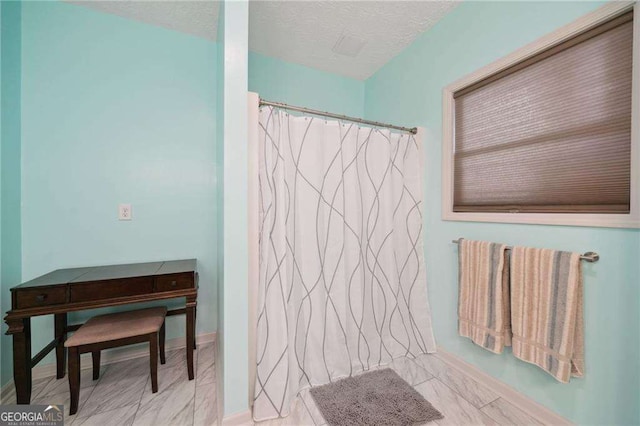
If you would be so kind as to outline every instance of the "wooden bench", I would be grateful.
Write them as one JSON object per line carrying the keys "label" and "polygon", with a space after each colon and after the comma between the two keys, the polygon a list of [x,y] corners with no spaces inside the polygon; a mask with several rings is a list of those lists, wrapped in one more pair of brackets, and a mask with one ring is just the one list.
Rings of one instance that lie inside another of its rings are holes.
{"label": "wooden bench", "polygon": [[150,364],[150,370],[153,394],[157,392],[158,388],[157,372],[158,366],[158,344],[160,349],[160,363],[165,364],[165,318],[167,311],[167,307],[155,307],[145,309],[97,316],[90,319],[83,325],[63,344],[69,350],[68,367],[70,394],[71,398],[70,415],[76,414],[78,408],[80,385],[80,354],[92,352],[93,368],[93,380],[97,380],[99,376],[100,364],[100,350],[140,343],[149,342]]}

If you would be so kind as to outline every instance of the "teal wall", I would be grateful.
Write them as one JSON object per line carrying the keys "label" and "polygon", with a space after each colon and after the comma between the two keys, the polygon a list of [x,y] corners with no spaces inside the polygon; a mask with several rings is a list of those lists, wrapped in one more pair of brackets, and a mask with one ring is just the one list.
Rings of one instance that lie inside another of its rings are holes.
{"label": "teal wall", "polygon": [[331,112],[360,117],[364,116],[364,82],[350,78],[317,70],[300,65],[286,62],[273,58],[250,52],[249,57],[249,90],[257,93],[264,99]]}
{"label": "teal wall", "polygon": [[224,176],[224,201],[223,205],[224,223],[223,247],[224,255],[224,282],[222,290],[223,304],[222,359],[224,364],[222,377],[224,401],[222,413],[225,417],[244,412],[248,409],[248,210],[247,202],[248,156],[248,107],[247,102],[248,76],[248,0],[225,2],[223,11],[224,27],[224,136],[223,140]]}
{"label": "teal wall", "polygon": [[223,296],[224,284],[224,217],[222,213],[224,204],[224,146],[222,142],[224,138],[224,84],[225,80],[224,71],[225,37],[224,31],[225,27],[224,13],[225,9],[225,2],[221,0],[218,17],[217,38],[218,49],[217,54],[217,91],[216,95],[217,113],[216,151],[217,165],[216,169],[217,189],[216,209],[218,213],[216,219],[217,240],[216,245],[218,253],[217,272],[217,326],[216,347],[217,351],[215,363],[216,373],[216,393],[217,413],[224,413],[224,332],[224,300]]}
{"label": "teal wall", "polygon": [[[406,125],[419,125],[427,127],[426,158],[425,248],[434,328],[440,345],[577,423],[638,424],[640,415],[635,396],[640,385],[640,306],[639,277],[640,231],[629,230],[448,222],[440,221],[441,87],[597,7],[599,3],[470,2],[461,5],[365,83],[252,53],[246,54],[246,3],[222,5],[218,43],[59,2],[25,2],[21,15],[18,3],[2,2],[2,217],[2,309],[7,309],[7,287],[28,279],[58,267],[188,257],[200,259],[199,332],[220,331],[218,370],[225,397],[220,411],[229,416],[246,408],[246,239],[241,234],[246,231],[246,168],[246,154],[240,117],[246,98],[238,94],[247,87],[267,99]],[[578,251],[595,250],[603,256],[599,263],[585,266],[587,376],[563,386],[533,367],[507,355],[495,356],[456,336],[456,248],[449,241],[460,236]],[[51,319],[34,320],[34,352],[51,339]],[[8,337],[2,337],[2,384],[11,377]],[[117,222],[117,203],[132,203],[134,221]],[[169,322],[169,338],[183,334],[182,318]],[[215,286],[225,278],[228,285]]]}
{"label": "teal wall", "polygon": [[[366,82],[365,111],[367,118],[427,127],[426,149],[425,246],[429,293],[437,342],[443,348],[459,356],[576,423],[585,424],[640,424],[640,415],[637,397],[640,386],[640,266],[640,232],[636,230],[454,222],[441,221],[441,170],[442,88],[450,83],[594,9],[602,3],[578,2],[465,2],[380,70]],[[561,384],[538,368],[516,359],[508,352],[500,356],[489,353],[457,335],[457,249],[450,241],[459,237],[499,241],[507,243],[584,252],[591,250],[599,252],[602,258],[597,264],[584,264],[586,348],[586,376],[582,379],[573,379],[570,384]]]}
{"label": "teal wall", "polygon": [[[196,257],[199,261],[200,282],[197,333],[216,331],[216,272],[217,268],[216,227],[216,78],[217,44],[204,39],[98,12],[79,6],[61,2],[24,2],[22,13],[22,275],[25,280],[61,267]],[[33,320],[34,354],[52,338],[51,318],[46,317]],[[176,317],[167,322],[168,338],[184,335],[184,318]],[[133,221],[117,221],[118,203],[132,203]]]}
{"label": "teal wall", "polygon": [[[0,2],[1,22],[0,26],[1,50],[1,97],[0,132],[1,146],[0,150],[1,212],[1,229],[0,294],[2,313],[10,308],[10,299],[9,288],[19,284],[21,279],[21,149],[21,117],[20,113],[21,95],[21,2],[5,2]],[[1,351],[0,356],[1,364],[0,383],[4,384],[12,378],[11,355],[12,351],[11,338],[3,333],[7,328],[3,325],[0,340]]]}

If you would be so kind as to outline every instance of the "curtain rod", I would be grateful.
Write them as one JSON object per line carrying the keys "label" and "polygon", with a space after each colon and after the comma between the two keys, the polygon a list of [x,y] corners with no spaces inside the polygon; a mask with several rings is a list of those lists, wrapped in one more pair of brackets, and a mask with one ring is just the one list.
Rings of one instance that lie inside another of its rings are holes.
{"label": "curtain rod", "polygon": [[412,128],[397,126],[379,122],[367,120],[360,118],[351,117],[344,115],[336,114],[297,106],[289,105],[284,103],[268,101],[260,98],[259,103],[260,106],[266,105],[310,114],[322,116],[359,123],[398,130],[413,134],[417,134],[417,127]]}
{"label": "curtain rod", "polygon": [[[597,262],[599,259],[599,254],[595,252],[586,252],[580,256],[580,259],[591,263]],[[462,239],[462,238],[457,239],[459,240],[452,240],[452,243],[459,244]],[[511,245],[506,247],[507,251],[512,249]]]}

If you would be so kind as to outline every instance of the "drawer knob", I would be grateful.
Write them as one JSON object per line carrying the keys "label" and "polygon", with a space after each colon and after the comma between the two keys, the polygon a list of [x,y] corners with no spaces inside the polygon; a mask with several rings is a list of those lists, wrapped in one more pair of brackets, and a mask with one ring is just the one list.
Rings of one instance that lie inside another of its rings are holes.
{"label": "drawer knob", "polygon": [[46,300],[47,296],[46,294],[40,294],[36,296],[36,300],[39,302],[42,302]]}
{"label": "drawer knob", "polygon": [[171,283],[170,283],[172,287],[174,287],[178,284],[177,283],[176,281],[171,281]]}

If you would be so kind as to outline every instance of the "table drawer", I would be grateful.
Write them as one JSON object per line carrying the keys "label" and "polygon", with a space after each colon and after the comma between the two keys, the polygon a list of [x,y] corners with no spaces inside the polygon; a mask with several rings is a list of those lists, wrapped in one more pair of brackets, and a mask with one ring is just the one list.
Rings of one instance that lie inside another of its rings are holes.
{"label": "table drawer", "polygon": [[147,294],[153,291],[153,277],[139,277],[137,278],[117,279],[111,280],[76,283],[70,284],[70,299],[71,303],[109,299]]}
{"label": "table drawer", "polygon": [[61,287],[37,288],[18,290],[16,296],[17,309],[54,305],[65,303],[67,296],[67,289],[66,285]]}
{"label": "table drawer", "polygon": [[173,274],[161,276],[156,277],[156,292],[162,292],[176,290],[186,289],[194,287],[194,281],[192,273],[182,273],[180,274]]}

